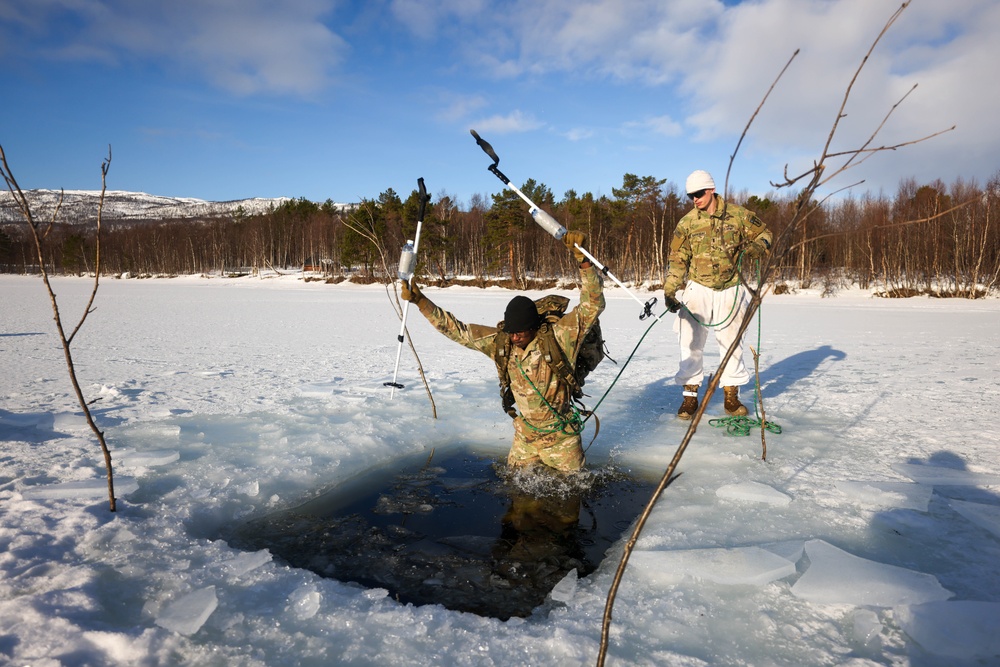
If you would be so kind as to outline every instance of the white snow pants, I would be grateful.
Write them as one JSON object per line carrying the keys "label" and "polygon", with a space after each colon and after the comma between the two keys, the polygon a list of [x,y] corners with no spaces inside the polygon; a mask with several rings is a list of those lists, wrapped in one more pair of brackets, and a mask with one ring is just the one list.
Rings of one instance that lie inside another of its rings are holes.
{"label": "white snow pants", "polygon": [[739,285],[720,291],[712,289],[690,280],[678,298],[684,303],[685,309],[680,310],[673,329],[678,335],[680,346],[680,359],[679,368],[674,380],[677,385],[695,384],[700,385],[704,379],[704,351],[710,330],[714,331],[720,354],[720,362],[731,346],[736,348],[734,353],[721,376],[719,386],[741,386],[749,383],[749,374],[743,360],[743,340],[735,337],[749,304],[745,289]]}

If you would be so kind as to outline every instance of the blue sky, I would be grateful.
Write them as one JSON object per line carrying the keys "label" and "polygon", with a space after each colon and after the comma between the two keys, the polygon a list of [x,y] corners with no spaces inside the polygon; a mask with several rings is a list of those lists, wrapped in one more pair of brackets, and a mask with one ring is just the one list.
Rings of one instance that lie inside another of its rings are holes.
{"label": "blue sky", "polygon": [[[468,131],[473,127],[498,150],[501,168],[518,186],[530,177],[548,186],[559,200],[568,189],[610,196],[626,172],[682,184],[689,171],[707,168],[721,185],[739,137],[760,101],[796,48],[801,50],[750,128],[733,165],[729,188],[767,195],[786,169],[797,174],[818,157],[855,69],[888,18],[900,5],[899,0],[763,0],[742,3],[707,0],[375,0],[352,2],[340,0],[0,0],[0,143],[22,188],[100,189],[100,161],[113,149],[108,189],[212,200],[285,196],[350,203],[392,188],[405,197],[422,177],[435,198],[444,192],[464,204],[475,194],[486,196],[502,189]],[[955,130],[922,143],[873,157],[825,186],[826,193],[865,180],[852,191],[895,192],[902,178],[986,181],[1000,171],[997,66],[1000,61],[1000,4],[994,0],[914,0],[876,49],[857,82],[831,150],[860,147],[914,84],[918,86],[891,115],[872,146],[908,142],[956,126]]]}

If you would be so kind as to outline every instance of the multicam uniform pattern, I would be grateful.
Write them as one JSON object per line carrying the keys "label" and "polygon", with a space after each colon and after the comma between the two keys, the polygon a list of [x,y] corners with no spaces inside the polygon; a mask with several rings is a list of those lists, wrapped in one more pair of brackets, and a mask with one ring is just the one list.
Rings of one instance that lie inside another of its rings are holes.
{"label": "multicam uniform pattern", "polygon": [[740,280],[735,261],[740,249],[755,243],[764,255],[772,244],[772,234],[752,212],[742,207],[727,202],[720,196],[716,195],[716,213],[712,215],[695,208],[681,218],[676,227],[670,246],[669,265],[664,285],[665,294],[672,296],[688,279],[715,290],[723,290],[739,284]]}
{"label": "multicam uniform pattern", "polygon": [[[558,377],[543,358],[537,337],[523,350],[512,346],[508,370],[515,402],[519,415],[514,421],[515,434],[508,460],[509,465],[524,465],[537,462],[559,470],[568,471],[578,470],[584,463],[580,436],[573,428],[564,426],[572,408],[570,390]],[[582,341],[605,307],[602,276],[592,265],[581,269],[581,296],[579,305],[552,325],[555,340],[569,361],[575,364]],[[492,359],[496,350],[495,339],[499,330],[493,326],[466,324],[434,304],[426,296],[417,303],[420,311],[439,332],[464,346],[481,352]]]}

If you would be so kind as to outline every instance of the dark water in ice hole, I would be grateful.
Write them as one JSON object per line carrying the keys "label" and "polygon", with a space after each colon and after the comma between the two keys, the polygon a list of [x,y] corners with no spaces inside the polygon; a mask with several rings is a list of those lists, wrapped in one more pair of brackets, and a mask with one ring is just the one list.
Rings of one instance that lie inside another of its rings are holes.
{"label": "dark water in ice hole", "polygon": [[659,479],[638,479],[616,468],[591,468],[568,476],[537,469],[512,471],[501,461],[464,448],[404,460],[393,470],[373,470],[298,507],[256,519],[237,527],[227,540],[235,547],[253,550],[266,548],[282,562],[342,581],[387,589],[394,599],[415,605],[440,604],[447,608],[505,620],[513,616],[528,616],[543,603],[553,587],[575,568],[580,578],[596,570],[608,548],[626,532],[647,502]]}

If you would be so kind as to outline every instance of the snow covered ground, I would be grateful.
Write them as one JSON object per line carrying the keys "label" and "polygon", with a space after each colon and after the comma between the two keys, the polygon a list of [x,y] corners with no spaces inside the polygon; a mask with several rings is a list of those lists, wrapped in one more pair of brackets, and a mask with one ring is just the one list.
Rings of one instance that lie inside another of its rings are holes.
{"label": "snow covered ground", "polygon": [[[100,451],[76,407],[40,279],[0,275],[0,663],[27,665],[585,665],[596,663],[606,596],[621,553],[621,541],[596,573],[559,587],[557,598],[526,619],[497,620],[430,606],[401,606],[383,590],[368,590],[284,566],[266,552],[242,553],[218,537],[228,525],[302,502],[366,470],[418,452],[469,444],[504,455],[512,428],[500,409],[492,362],[443,338],[413,311],[409,328],[432,384],[439,418],[435,420],[406,348],[398,377],[408,388],[389,397],[399,324],[381,286],[309,284],[295,278],[103,280],[93,313],[73,344],[80,380],[115,453],[119,512],[109,513]],[[767,298],[762,312],[761,370],[767,413],[784,431],[768,437],[768,461],[760,461],[760,438],[731,437],[703,422],[680,467],[682,474],[660,499],[630,562],[614,610],[608,665],[1000,665],[1000,402],[997,300],[881,300],[853,291],[825,299],[806,291]],[[670,314],[654,326],[600,409],[601,431],[587,461],[663,472],[687,426],[673,417],[681,397],[670,381],[678,358]],[[614,358],[624,361],[646,329],[635,302],[615,288],[601,321]],[[467,321],[497,322],[511,293],[496,289],[427,289],[431,297]],[[54,281],[66,320],[75,322],[92,282],[66,278]],[[604,392],[619,369],[607,361],[590,377],[590,393]],[[708,414],[722,412],[718,396]],[[709,366],[719,359],[710,343]]]}

